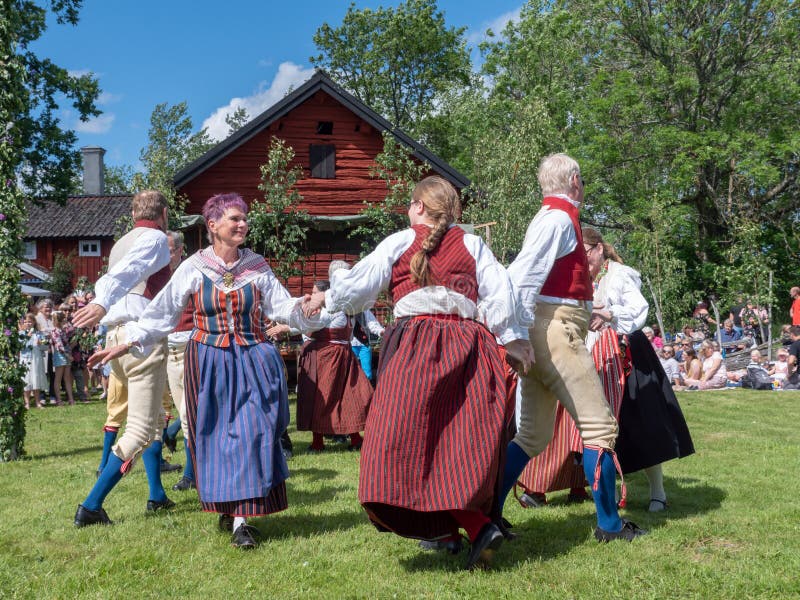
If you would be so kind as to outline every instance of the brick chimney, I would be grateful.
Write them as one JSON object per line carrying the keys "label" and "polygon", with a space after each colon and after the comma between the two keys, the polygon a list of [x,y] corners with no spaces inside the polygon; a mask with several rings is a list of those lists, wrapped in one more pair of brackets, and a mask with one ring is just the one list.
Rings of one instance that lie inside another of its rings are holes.
{"label": "brick chimney", "polygon": [[86,195],[104,195],[104,164],[103,157],[105,153],[105,149],[100,147],[87,146],[82,148],[84,169],[83,176],[83,193]]}

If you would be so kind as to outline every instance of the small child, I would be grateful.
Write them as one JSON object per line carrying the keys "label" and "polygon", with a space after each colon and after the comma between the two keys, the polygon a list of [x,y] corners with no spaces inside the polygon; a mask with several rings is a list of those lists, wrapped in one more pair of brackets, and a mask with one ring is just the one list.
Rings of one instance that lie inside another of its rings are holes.
{"label": "small child", "polygon": [[23,393],[25,408],[29,409],[32,395],[37,408],[44,408],[44,403],[41,399],[40,391],[48,388],[46,369],[45,353],[49,348],[49,342],[46,336],[39,331],[38,325],[34,313],[27,313],[19,325],[19,332],[23,345],[20,355],[20,362],[26,369]]}
{"label": "small child", "polygon": [[69,340],[69,333],[67,330],[67,321],[65,313],[60,311],[55,311],[52,316],[54,329],[51,332],[50,341],[53,352],[53,363],[54,371],[53,388],[55,391],[58,405],[62,404],[60,397],[61,383],[63,379],[65,385],[68,401],[71,406],[75,404],[72,390],[73,380],[70,366],[71,362],[71,350]]}
{"label": "small child", "polygon": [[776,360],[769,372],[774,381],[778,382],[779,385],[788,378],[789,368],[788,360],[789,356],[788,350],[782,348],[778,350]]}

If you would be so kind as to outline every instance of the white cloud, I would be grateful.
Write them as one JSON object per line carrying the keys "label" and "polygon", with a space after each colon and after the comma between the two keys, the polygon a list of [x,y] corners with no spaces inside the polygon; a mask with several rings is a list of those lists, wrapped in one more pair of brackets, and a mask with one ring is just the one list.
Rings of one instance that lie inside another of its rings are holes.
{"label": "white cloud", "polygon": [[267,87],[267,82],[261,82],[258,90],[253,95],[241,98],[232,98],[228,104],[217,109],[201,125],[207,129],[209,134],[213,139],[220,140],[227,138],[229,128],[225,121],[226,116],[241,107],[245,109],[251,119],[257,116],[281,99],[290,90],[298,87],[314,74],[314,69],[307,69],[288,61],[280,64],[277,72],[271,83]]}
{"label": "white cloud", "polygon": [[476,46],[487,39],[486,31],[490,29],[498,37],[509,22],[519,22],[522,7],[502,14],[490,21],[483,22],[477,31],[468,32],[467,39],[468,44]]}
{"label": "white cloud", "polygon": [[114,94],[107,92],[101,92],[98,97],[96,101],[98,105],[106,105],[118,102],[123,98],[123,94]]}
{"label": "white cloud", "polygon": [[77,120],[73,126],[74,130],[79,133],[100,134],[104,134],[110,131],[115,117],[114,113],[106,113],[96,117],[91,118],[87,121]]}

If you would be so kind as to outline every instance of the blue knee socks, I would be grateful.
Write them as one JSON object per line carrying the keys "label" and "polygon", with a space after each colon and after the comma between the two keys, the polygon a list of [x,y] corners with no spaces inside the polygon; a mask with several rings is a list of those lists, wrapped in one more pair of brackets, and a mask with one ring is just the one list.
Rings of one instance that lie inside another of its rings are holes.
{"label": "blue knee socks", "polygon": [[503,481],[499,499],[498,500],[501,511],[507,497],[513,487],[527,464],[531,458],[516,444],[512,441],[508,445],[503,477]]}
{"label": "blue knee socks", "polygon": [[593,483],[595,479],[595,470],[600,449],[596,448],[584,447],[583,460],[584,472],[592,490],[593,498],[596,506],[598,526],[606,532],[619,532],[622,528],[622,521],[618,514],[617,503],[615,495],[616,477],[616,470],[611,452],[603,451],[601,461],[601,470],[598,482],[598,489],[594,490]]}
{"label": "blue knee socks", "polygon": [[191,455],[187,444],[184,445],[186,458],[185,463],[183,475],[184,477],[193,481],[195,480],[195,476],[193,468],[193,464],[191,459]]}
{"label": "blue knee socks", "polygon": [[149,500],[160,502],[164,502],[167,498],[161,481],[160,474],[162,455],[162,441],[155,441],[142,453],[142,458],[148,481],[150,491]]}
{"label": "blue knee socks", "polygon": [[100,463],[98,467],[98,471],[103,471],[109,458],[111,451],[111,449],[116,439],[117,434],[117,430],[109,430],[108,428],[104,428],[104,432],[103,449]]}
{"label": "blue knee socks", "polygon": [[181,428],[181,422],[180,418],[176,418],[171,422],[165,430],[167,436],[171,439],[176,438],[178,432]]}
{"label": "blue knee socks", "polygon": [[100,509],[107,495],[119,481],[122,477],[121,468],[124,462],[113,453],[107,459],[106,464],[91,491],[83,503],[84,507],[89,510],[95,511]]}

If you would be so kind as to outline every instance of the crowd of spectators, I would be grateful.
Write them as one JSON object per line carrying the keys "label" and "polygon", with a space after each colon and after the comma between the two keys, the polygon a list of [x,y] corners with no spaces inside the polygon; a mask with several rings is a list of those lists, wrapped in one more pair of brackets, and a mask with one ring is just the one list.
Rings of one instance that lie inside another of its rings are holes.
{"label": "crowd of spectators", "polygon": [[44,408],[46,404],[61,406],[65,404],[74,405],[76,401],[88,403],[92,392],[102,390],[101,399],[106,397],[108,381],[107,367],[89,370],[86,361],[95,350],[102,347],[104,332],[102,326],[89,330],[74,327],[71,322],[73,312],[94,299],[93,291],[77,290],[59,302],[46,298],[30,305],[28,311],[20,322],[18,329],[23,346],[19,359],[26,368],[24,394],[26,408],[33,406]]}

